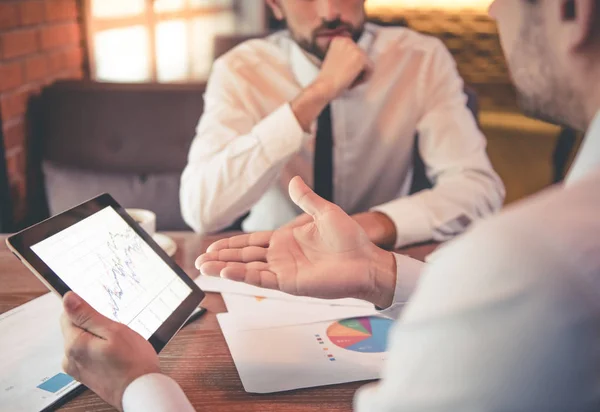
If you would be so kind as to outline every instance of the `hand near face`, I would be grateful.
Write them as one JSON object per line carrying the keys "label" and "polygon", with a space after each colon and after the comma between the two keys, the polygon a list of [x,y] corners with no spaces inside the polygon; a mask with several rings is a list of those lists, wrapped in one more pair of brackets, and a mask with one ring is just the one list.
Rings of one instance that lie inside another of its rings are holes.
{"label": "hand near face", "polygon": [[373,65],[366,53],[349,37],[340,36],[334,38],[331,43],[317,80],[328,86],[327,89],[329,91],[331,100],[335,99],[345,91],[368,81],[372,74],[373,70]]}
{"label": "hand near face", "polygon": [[148,341],[125,325],[113,321],[100,314],[73,292],[68,292],[63,299],[64,312],[61,318],[61,327],[65,342],[65,355],[63,361],[63,370],[74,378],[85,385],[114,407],[122,410],[122,400],[124,392],[128,385],[139,377],[149,373],[156,373],[160,372],[158,356]]}
{"label": "hand near face", "polygon": [[277,289],[290,294],[331,299],[351,297],[369,300],[377,304],[393,299],[393,289],[382,291],[380,285],[383,267],[393,270],[391,283],[395,282],[395,260],[391,253],[383,251],[370,242],[364,230],[349,216],[337,206],[317,196],[300,178],[296,177],[290,183],[290,198],[311,217],[306,223],[296,227],[288,226],[272,232],[264,232],[238,236],[219,241],[209,247],[208,252],[198,258],[196,265],[204,274],[222,277],[262,287]]}

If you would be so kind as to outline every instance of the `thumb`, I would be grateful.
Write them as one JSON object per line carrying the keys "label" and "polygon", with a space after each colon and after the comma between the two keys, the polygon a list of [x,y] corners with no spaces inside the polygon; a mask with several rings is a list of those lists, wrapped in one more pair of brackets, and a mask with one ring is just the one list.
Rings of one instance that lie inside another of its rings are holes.
{"label": "thumb", "polygon": [[318,217],[333,206],[333,204],[320,197],[310,188],[306,184],[298,175],[290,181],[289,188],[290,199],[305,212],[314,217]]}
{"label": "thumb", "polygon": [[98,312],[74,292],[68,291],[63,298],[63,304],[65,312],[70,320],[74,325],[91,333],[99,337],[104,338],[109,327],[109,325],[112,321]]}

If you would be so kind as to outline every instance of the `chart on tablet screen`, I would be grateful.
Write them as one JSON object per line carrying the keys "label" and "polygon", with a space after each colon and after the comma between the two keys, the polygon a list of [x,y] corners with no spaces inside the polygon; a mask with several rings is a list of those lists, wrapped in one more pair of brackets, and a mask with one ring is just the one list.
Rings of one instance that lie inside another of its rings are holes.
{"label": "chart on tablet screen", "polygon": [[128,325],[146,338],[152,335],[158,328],[192,291],[177,275],[127,223],[112,208],[108,207],[64,230],[33,246],[32,250],[74,291],[101,313],[112,319]]}

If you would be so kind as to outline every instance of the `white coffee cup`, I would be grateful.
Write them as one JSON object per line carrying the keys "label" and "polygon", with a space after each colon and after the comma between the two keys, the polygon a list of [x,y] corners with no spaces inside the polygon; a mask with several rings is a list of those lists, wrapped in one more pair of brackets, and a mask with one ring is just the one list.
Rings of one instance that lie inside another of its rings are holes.
{"label": "white coffee cup", "polygon": [[131,208],[127,208],[126,211],[151,237],[156,233],[156,214],[150,210]]}

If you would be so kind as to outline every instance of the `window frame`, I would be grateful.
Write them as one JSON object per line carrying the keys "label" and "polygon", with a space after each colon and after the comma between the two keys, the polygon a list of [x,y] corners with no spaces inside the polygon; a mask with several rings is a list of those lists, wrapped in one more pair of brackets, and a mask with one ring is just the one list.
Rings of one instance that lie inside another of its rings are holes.
{"label": "window frame", "polygon": [[[87,44],[90,77],[93,81],[97,79],[97,70],[94,39],[96,34],[107,30],[123,28],[139,25],[144,26],[148,32],[148,53],[150,65],[150,75],[149,80],[143,83],[159,83],[158,76],[156,37],[157,25],[162,22],[182,19],[186,20],[198,17],[204,17],[224,12],[237,12],[237,2],[233,0],[231,6],[219,5],[200,7],[192,7],[191,0],[185,0],[184,10],[155,12],[154,7],[154,0],[144,0],[145,6],[145,11],[137,16],[106,18],[94,17],[92,13],[92,0],[83,0],[83,11]],[[186,81],[192,81],[193,68],[191,64],[188,69],[188,77]],[[193,43],[188,41],[188,55],[192,54]],[[188,35],[191,35],[191,25],[187,25]]]}

